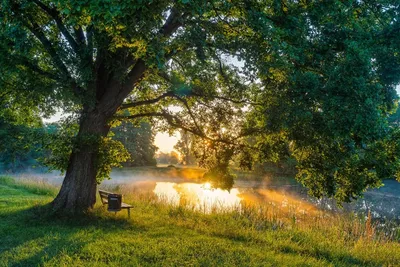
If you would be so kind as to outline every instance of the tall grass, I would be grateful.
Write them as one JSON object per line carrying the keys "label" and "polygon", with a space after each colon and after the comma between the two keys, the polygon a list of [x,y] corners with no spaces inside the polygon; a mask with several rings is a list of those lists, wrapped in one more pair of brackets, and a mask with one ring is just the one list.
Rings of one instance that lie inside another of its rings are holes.
{"label": "tall grass", "polygon": [[[126,212],[112,213],[101,207],[100,201],[88,215],[73,219],[52,217],[42,218],[44,209],[40,206],[50,202],[52,197],[36,196],[30,192],[47,195],[59,189],[41,181],[37,182],[27,179],[13,179],[9,177],[0,177],[0,234],[2,234],[0,245],[0,266],[189,266],[360,266],[400,266],[400,249],[398,224],[393,223],[391,232],[387,232],[369,216],[358,216],[354,214],[341,215],[316,209],[307,213],[301,211],[295,204],[287,203],[285,209],[271,202],[260,205],[248,205],[244,203],[230,209],[200,209],[191,203],[181,202],[177,205],[172,204],[162,197],[127,186],[102,186],[106,190],[124,194],[123,201],[134,206],[131,217],[127,217]],[[34,202],[17,202],[22,197],[33,198]]]}
{"label": "tall grass", "polygon": [[56,196],[59,190],[59,188],[53,185],[49,184],[46,180],[42,179],[23,177],[16,178],[9,176],[0,176],[0,185],[5,185],[16,188],[19,188],[31,193],[38,195],[51,196]]}
{"label": "tall grass", "polygon": [[[157,196],[150,192],[143,192],[134,187],[117,185],[104,185],[103,188],[109,191],[120,193],[124,195],[124,202],[132,203],[136,206],[151,206],[158,209],[163,210],[171,216],[185,218],[192,216],[218,216],[227,217],[236,222],[238,226],[249,230],[256,231],[284,229],[289,230],[316,231],[345,240],[355,242],[359,240],[367,240],[381,242],[400,242],[400,222],[387,220],[385,221],[372,219],[370,211],[366,214],[346,213],[336,213],[324,210],[316,209],[306,212],[298,207],[298,203],[287,203],[285,209],[273,202],[268,202],[261,204],[249,204],[244,202],[239,205],[232,208],[223,208],[217,203],[211,207],[204,207],[188,202],[182,201],[177,205],[173,204],[167,197]],[[0,176],[0,185],[5,185],[16,188],[22,189],[30,193],[39,195],[55,197],[60,187],[49,184],[44,180],[40,180],[36,178],[15,178],[8,176]]]}
{"label": "tall grass", "polygon": [[166,196],[157,196],[149,192],[144,192],[134,187],[120,185],[116,186],[110,185],[103,187],[110,191],[123,194],[123,202],[132,203],[136,206],[142,206],[144,205],[156,207],[174,217],[186,218],[203,216],[228,218],[235,223],[239,227],[256,232],[272,230],[295,230],[316,232],[348,242],[368,241],[382,243],[393,242],[400,242],[400,222],[393,220],[377,220],[373,219],[370,212],[366,214],[361,213],[347,212],[338,213],[316,208],[306,211],[298,206],[302,204],[297,201],[293,203],[287,202],[284,208],[275,202],[267,202],[260,204],[251,204],[243,202],[239,205],[232,208],[223,209],[219,203],[215,203],[215,206],[204,208],[193,203],[182,201],[177,204],[173,204]]}

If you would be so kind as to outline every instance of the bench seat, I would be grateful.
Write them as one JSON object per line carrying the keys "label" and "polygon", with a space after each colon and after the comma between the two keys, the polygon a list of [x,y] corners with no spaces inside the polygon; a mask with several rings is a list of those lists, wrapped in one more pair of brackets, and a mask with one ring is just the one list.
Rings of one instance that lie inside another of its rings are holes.
{"label": "bench seat", "polygon": [[127,204],[125,203],[121,203],[121,208],[124,209],[128,209],[132,208],[132,205]]}
{"label": "bench seat", "polygon": [[[108,195],[113,194],[115,194],[114,193],[103,190],[98,190],[103,206],[106,205],[108,205]],[[128,213],[128,217],[130,218],[130,209],[134,207],[133,206],[122,202],[121,205],[121,209],[127,209]]]}

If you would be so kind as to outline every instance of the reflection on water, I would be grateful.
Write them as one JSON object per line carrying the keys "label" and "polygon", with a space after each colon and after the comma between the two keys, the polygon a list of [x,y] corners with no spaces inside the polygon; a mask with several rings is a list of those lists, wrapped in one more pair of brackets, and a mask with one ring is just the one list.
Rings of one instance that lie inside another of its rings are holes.
{"label": "reflection on water", "polygon": [[241,209],[244,205],[252,204],[261,205],[268,204],[271,208],[275,208],[282,212],[301,214],[314,214],[322,210],[328,210],[339,212],[359,211],[364,212],[370,211],[374,217],[389,218],[395,218],[400,219],[399,212],[399,196],[392,196],[393,201],[389,201],[391,196],[388,191],[382,194],[382,199],[378,198],[377,189],[366,193],[365,198],[350,204],[344,204],[344,209],[338,209],[334,201],[330,199],[317,200],[308,196],[304,190],[304,188],[292,186],[269,186],[265,185],[262,187],[234,187],[230,191],[211,188],[210,184],[206,183],[201,184],[197,183],[183,182],[169,182],[142,181],[133,183],[134,187],[139,190],[153,193],[162,200],[175,205],[185,205],[207,213],[214,211],[237,209]]}
{"label": "reflection on water", "polygon": [[319,211],[316,205],[304,200],[302,197],[295,192],[289,192],[284,190],[257,188],[255,189],[250,189],[244,190],[241,194],[243,199],[246,203],[255,204],[253,203],[260,204],[267,203],[275,207],[284,212],[288,212],[304,214],[308,214],[313,213]]}
{"label": "reflection on water", "polygon": [[[283,179],[266,176],[259,179],[239,179],[235,181],[235,187],[229,191],[218,189],[210,189],[211,185],[195,183],[200,181],[203,174],[202,169],[184,168],[147,168],[131,168],[112,170],[112,180],[104,180],[102,185],[117,185],[123,188],[133,186],[137,192],[155,193],[159,198],[163,198],[175,204],[188,203],[197,209],[202,209],[207,212],[213,209],[230,208],[239,208],[249,203],[266,204],[273,208],[275,207],[281,210],[291,211],[307,214],[323,209],[338,212],[354,211],[364,213],[370,212],[374,217],[400,220],[400,183],[394,180],[384,180],[385,186],[378,189],[368,190],[362,198],[349,204],[344,204],[344,209],[338,209],[334,201],[330,199],[317,200],[308,196],[305,189],[294,180],[287,178]],[[20,177],[24,178],[44,180],[53,184],[60,185],[64,177],[57,172],[47,173],[21,173]]]}
{"label": "reflection on water", "polygon": [[177,205],[188,205],[193,207],[194,209],[203,211],[207,213],[213,210],[223,210],[240,208],[242,199],[239,195],[239,190],[236,188],[231,189],[230,191],[218,189],[214,189],[207,183],[204,184],[188,183],[157,182],[153,191],[158,197],[164,199],[168,202]]}
{"label": "reflection on water", "polygon": [[318,210],[315,205],[296,197],[293,193],[289,194],[275,190],[247,188],[232,188],[231,190],[213,189],[209,183],[198,184],[194,183],[156,182],[152,192],[158,197],[164,201],[176,205],[190,206],[197,210],[207,213],[214,211],[241,209],[242,205],[268,203],[284,212],[294,212],[304,214],[309,214]]}

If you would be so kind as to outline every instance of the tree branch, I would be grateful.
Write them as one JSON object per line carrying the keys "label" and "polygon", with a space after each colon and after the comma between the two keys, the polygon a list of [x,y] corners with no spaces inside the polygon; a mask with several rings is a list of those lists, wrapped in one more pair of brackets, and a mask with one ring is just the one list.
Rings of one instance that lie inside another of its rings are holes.
{"label": "tree branch", "polygon": [[189,115],[193,121],[193,124],[194,122],[196,128],[199,132],[203,133],[203,131],[198,124],[196,119],[190,108],[188,103],[187,100],[177,95],[174,95],[174,97],[183,103],[187,110],[189,114]]}
{"label": "tree branch", "polygon": [[244,100],[240,100],[232,99],[227,97],[215,95],[206,95],[200,94],[193,92],[191,92],[191,94],[192,96],[201,97],[212,99],[218,99],[230,102],[236,104],[245,104],[253,106],[263,106],[263,104],[261,103],[255,102],[251,102]]}
{"label": "tree branch", "polygon": [[[191,96],[202,97],[210,99],[218,99],[230,102],[236,104],[244,104],[256,106],[262,106],[262,103],[252,102],[251,102],[244,100],[237,100],[222,96],[214,95],[210,95],[212,94],[206,95],[197,93],[192,90],[191,90],[189,94],[186,96]],[[159,72],[158,75],[166,81],[171,84],[173,84],[173,83],[170,78],[167,74],[163,72]],[[190,86],[193,88],[191,89],[198,89],[198,91],[203,91],[200,89],[202,88]]]}
{"label": "tree branch", "polygon": [[60,31],[64,36],[70,45],[73,50],[76,54],[79,54],[79,46],[78,44],[66,28],[61,19],[60,14],[57,9],[51,8],[50,8],[38,0],[32,0],[32,1],[51,17],[53,18],[56,23],[57,26]]}
{"label": "tree branch", "polygon": [[161,100],[166,98],[167,97],[174,96],[174,93],[171,91],[169,91],[153,99],[138,101],[130,103],[123,104],[120,108],[121,110],[126,109],[143,105],[153,104],[156,103]]}
{"label": "tree branch", "polygon": [[32,25],[29,25],[29,23],[25,23],[25,25],[40,42],[41,42],[45,49],[50,55],[53,62],[58,69],[63,73],[66,78],[66,81],[70,84],[73,91],[76,95],[80,94],[81,90],[81,88],[72,77],[69,72],[67,68],[59,56],[57,52],[51,43],[47,38],[41,29],[41,27],[34,21],[32,20],[30,21]]}
{"label": "tree branch", "polygon": [[[125,82],[118,94],[117,97],[118,100],[121,101],[131,92],[133,87],[137,85],[143,77],[145,72],[147,68],[143,59],[133,60],[135,64],[128,74]],[[172,35],[182,24],[180,20],[181,14],[179,10],[173,7],[171,10],[171,13],[164,24],[159,31],[160,35],[163,37],[168,37]]]}
{"label": "tree branch", "polygon": [[75,34],[78,45],[81,45],[85,46],[86,44],[86,40],[85,35],[81,26],[80,26],[76,29],[75,27],[74,30]]}
{"label": "tree branch", "polygon": [[161,117],[165,119],[169,125],[178,129],[181,129],[191,133],[204,139],[209,140],[213,142],[225,143],[226,144],[238,146],[247,147],[247,146],[233,142],[233,141],[241,138],[247,136],[247,134],[243,135],[239,135],[239,136],[231,140],[224,139],[218,138],[220,139],[215,139],[208,136],[203,132],[198,130],[199,129],[194,129],[184,125],[183,123],[178,117],[171,114],[166,111],[160,112],[151,112],[131,115],[129,116],[114,116],[114,119],[119,120],[131,120],[146,117]]}
{"label": "tree branch", "polygon": [[130,119],[134,119],[146,117],[161,117],[167,120],[168,124],[169,124],[174,127],[177,128],[190,132],[196,135],[206,139],[213,140],[213,139],[207,136],[202,132],[198,131],[197,129],[193,129],[186,126],[185,126],[179,118],[165,111],[161,111],[163,112],[153,112],[138,114],[136,114],[128,116],[116,116],[113,118],[119,120]]}
{"label": "tree branch", "polygon": [[68,70],[60,58],[55,49],[51,43],[47,38],[37,23],[33,21],[31,21],[32,26],[28,24],[25,25],[34,35],[41,42],[45,49],[50,55],[56,67],[65,75],[70,79],[70,75]]}
{"label": "tree branch", "polygon": [[173,57],[171,57],[173,61],[174,61],[179,65],[183,72],[184,71],[185,73],[186,70],[182,63],[177,59]]}
{"label": "tree branch", "polygon": [[11,10],[18,16],[20,16],[22,22],[25,27],[41,42],[47,52],[50,56],[55,66],[67,77],[72,79],[69,73],[67,68],[57,53],[55,49],[51,43],[47,38],[41,28],[35,20],[28,14],[23,14],[20,4],[16,4],[11,7]]}
{"label": "tree branch", "polygon": [[37,65],[34,64],[28,60],[27,60],[23,58],[15,59],[20,62],[22,66],[24,66],[30,69],[30,70],[48,78],[53,80],[57,80],[58,77],[57,77],[56,73],[49,72],[42,69]]}
{"label": "tree branch", "polygon": [[93,62],[93,41],[94,27],[93,25],[89,25],[86,30],[87,46],[88,50],[90,54],[90,56]]}
{"label": "tree branch", "polygon": [[181,16],[181,12],[177,9],[174,7],[172,7],[171,12],[165,23],[161,28],[159,31],[160,34],[165,37],[168,37],[178,29],[182,24],[180,20]]}

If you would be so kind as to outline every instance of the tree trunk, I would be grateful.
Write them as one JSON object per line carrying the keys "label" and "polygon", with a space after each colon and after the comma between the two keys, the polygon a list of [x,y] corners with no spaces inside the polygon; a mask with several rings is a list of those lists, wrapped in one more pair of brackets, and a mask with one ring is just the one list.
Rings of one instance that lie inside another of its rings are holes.
{"label": "tree trunk", "polygon": [[[86,137],[98,137],[96,138],[106,137],[110,129],[108,123],[108,119],[112,117],[136,84],[141,80],[146,69],[144,61],[139,60],[130,72],[128,78],[122,85],[119,80],[114,80],[109,77],[107,82],[101,82],[94,86],[96,89],[96,107],[90,111],[84,113],[79,126],[79,132],[77,138],[79,143],[77,148],[71,154],[63,183],[59,193],[52,204],[54,211],[73,214],[80,213],[87,211],[94,206],[96,199],[96,192],[97,186],[96,177],[98,169],[97,162],[99,143],[88,143],[84,141]],[[98,80],[102,81],[102,74],[98,74]],[[91,110],[87,106],[84,110]]]}
{"label": "tree trunk", "polygon": [[77,138],[78,142],[77,148],[71,153],[65,177],[59,193],[53,202],[53,211],[73,214],[80,213],[88,210],[93,207],[96,201],[97,181],[96,183],[97,165],[97,160],[99,143],[94,141],[84,141],[89,137],[98,139],[107,136],[110,127],[107,124],[107,119],[103,113],[93,111],[82,118]]}

